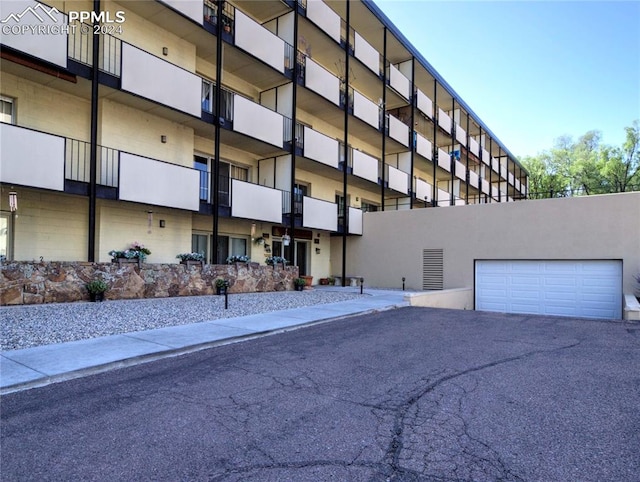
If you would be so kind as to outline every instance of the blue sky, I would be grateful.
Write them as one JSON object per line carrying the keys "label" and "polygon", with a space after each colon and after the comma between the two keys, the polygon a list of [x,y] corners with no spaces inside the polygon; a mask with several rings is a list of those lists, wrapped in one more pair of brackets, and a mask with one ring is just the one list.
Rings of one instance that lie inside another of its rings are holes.
{"label": "blue sky", "polygon": [[554,139],[562,135],[571,135],[575,139],[590,130],[601,130],[604,144],[620,145],[625,140],[624,128],[640,117],[640,1],[488,1],[374,0],[379,7],[511,152],[517,156],[534,155],[553,146]]}

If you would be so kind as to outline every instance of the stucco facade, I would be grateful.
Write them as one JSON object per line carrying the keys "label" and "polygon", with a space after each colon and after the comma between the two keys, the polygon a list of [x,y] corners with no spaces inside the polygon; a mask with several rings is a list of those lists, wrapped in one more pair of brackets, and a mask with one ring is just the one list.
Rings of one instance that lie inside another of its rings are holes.
{"label": "stucco facade", "polygon": [[540,200],[523,202],[395,212],[366,213],[363,222],[364,236],[351,239],[347,247],[348,273],[364,276],[366,286],[401,287],[404,276],[407,289],[421,290],[423,277],[423,249],[443,249],[443,289],[474,287],[474,261],[479,260],[598,260],[623,260],[623,292],[632,293],[636,283],[633,276],[640,273],[640,192],[596,196]]}

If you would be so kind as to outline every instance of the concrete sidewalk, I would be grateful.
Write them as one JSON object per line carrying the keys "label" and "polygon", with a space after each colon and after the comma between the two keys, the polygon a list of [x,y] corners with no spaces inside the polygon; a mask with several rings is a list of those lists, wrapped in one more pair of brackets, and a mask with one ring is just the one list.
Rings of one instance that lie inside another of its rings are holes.
{"label": "concrete sidewalk", "polygon": [[0,394],[41,386],[108,370],[177,355],[221,344],[239,341],[274,332],[350,316],[409,306],[409,302],[405,297],[408,292],[364,289],[365,298],[247,316],[214,320],[185,325],[122,334],[3,352],[0,353]]}

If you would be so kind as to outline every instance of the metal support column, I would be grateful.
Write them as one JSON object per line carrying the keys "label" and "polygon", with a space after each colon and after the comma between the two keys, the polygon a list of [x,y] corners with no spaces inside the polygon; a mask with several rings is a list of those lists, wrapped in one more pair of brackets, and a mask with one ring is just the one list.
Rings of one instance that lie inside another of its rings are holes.
{"label": "metal support column", "polygon": [[[91,94],[90,144],[91,148],[90,154],[89,191],[88,230],[88,243],[87,260],[90,262],[95,262],[96,234],[97,173],[98,149],[97,141],[98,135],[98,110],[99,88],[99,49],[100,35],[92,35],[92,71]],[[100,0],[93,0],[93,9],[97,19],[100,12]],[[96,19],[95,26],[99,23]]]}

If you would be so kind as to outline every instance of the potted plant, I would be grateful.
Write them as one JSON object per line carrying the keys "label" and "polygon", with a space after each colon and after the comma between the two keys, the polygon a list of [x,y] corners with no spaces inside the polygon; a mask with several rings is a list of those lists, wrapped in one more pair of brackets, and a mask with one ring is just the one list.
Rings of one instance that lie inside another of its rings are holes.
{"label": "potted plant", "polygon": [[227,264],[246,263],[250,262],[250,257],[246,255],[232,255],[227,258]]}
{"label": "potted plant", "polygon": [[293,281],[295,290],[298,291],[303,291],[304,288],[306,284],[306,280],[303,278],[295,278]]}
{"label": "potted plant", "polygon": [[227,286],[227,281],[221,278],[217,278],[215,282],[216,292],[217,295],[221,295],[223,291]]}
{"label": "potted plant", "polygon": [[104,300],[104,294],[109,288],[106,282],[102,280],[93,280],[86,284],[86,287],[88,291],[90,296],[90,300],[93,302],[100,302]]}
{"label": "potted plant", "polygon": [[336,281],[334,277],[332,276],[331,275],[328,279],[328,284],[332,286],[335,285]]}
{"label": "potted plant", "polygon": [[179,262],[188,266],[197,265],[203,266],[205,257],[203,253],[191,252],[193,253],[182,253],[177,255],[176,258],[178,258],[182,261]]}
{"label": "potted plant", "polygon": [[147,256],[151,254],[151,251],[142,244],[136,241],[134,241],[129,248],[123,251],[117,250],[113,250],[108,253],[112,258],[112,262],[117,262],[120,264],[130,262],[137,262],[139,266],[144,262]]}
{"label": "potted plant", "polygon": [[270,256],[265,259],[266,264],[270,266],[274,266],[274,267],[280,264],[284,267],[288,262],[284,257],[278,256]]}

